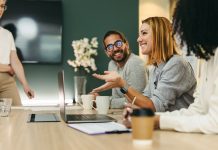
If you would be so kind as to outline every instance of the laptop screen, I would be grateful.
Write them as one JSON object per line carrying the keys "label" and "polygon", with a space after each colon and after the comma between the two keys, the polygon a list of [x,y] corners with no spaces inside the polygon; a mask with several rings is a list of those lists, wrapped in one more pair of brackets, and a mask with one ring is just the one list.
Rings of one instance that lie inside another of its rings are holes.
{"label": "laptop screen", "polygon": [[79,123],[96,122],[106,122],[117,121],[113,118],[105,115],[99,114],[70,114],[66,115],[65,100],[64,82],[64,72],[63,70],[58,73],[58,80],[59,90],[60,108],[60,113],[61,117],[65,122],[70,123]]}
{"label": "laptop screen", "polygon": [[65,108],[65,98],[64,83],[64,72],[63,70],[59,72],[58,75],[58,79],[59,93],[60,107],[60,114],[63,120],[66,121]]}

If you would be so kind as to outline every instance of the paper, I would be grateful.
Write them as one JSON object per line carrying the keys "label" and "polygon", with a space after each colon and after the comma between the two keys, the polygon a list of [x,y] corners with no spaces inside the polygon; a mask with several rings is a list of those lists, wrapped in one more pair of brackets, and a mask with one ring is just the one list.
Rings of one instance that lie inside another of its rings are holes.
{"label": "paper", "polygon": [[99,134],[103,134],[120,133],[126,133],[131,131],[131,130],[127,128],[123,125],[115,122],[107,122],[105,123],[86,123],[72,124],[68,124],[68,126],[76,129],[83,132],[91,135]]}

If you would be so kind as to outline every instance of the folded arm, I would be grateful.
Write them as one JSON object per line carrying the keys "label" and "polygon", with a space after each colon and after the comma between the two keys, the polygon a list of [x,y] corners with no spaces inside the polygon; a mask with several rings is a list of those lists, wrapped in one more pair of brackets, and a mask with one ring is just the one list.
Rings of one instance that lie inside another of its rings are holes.
{"label": "folded arm", "polygon": [[0,64],[0,72],[5,72],[11,74],[9,75],[14,75],[14,72],[11,66],[9,65],[4,64]]}

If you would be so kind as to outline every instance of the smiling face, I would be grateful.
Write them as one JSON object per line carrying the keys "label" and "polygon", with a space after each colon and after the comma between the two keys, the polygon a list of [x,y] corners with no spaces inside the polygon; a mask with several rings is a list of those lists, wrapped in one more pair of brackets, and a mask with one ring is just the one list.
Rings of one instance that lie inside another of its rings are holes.
{"label": "smiling face", "polygon": [[[125,61],[127,58],[130,52],[129,51],[129,46],[127,42],[125,43],[118,34],[112,34],[108,36],[107,36],[104,41],[105,46],[112,44],[113,46],[113,50],[109,51],[106,50],[106,53],[108,57],[109,57],[116,62],[119,63],[125,62]],[[122,41],[122,46],[117,47],[116,44],[117,41]]]}
{"label": "smiling face", "polygon": [[6,0],[0,0],[0,18],[1,18],[4,12],[4,7],[6,3]]}
{"label": "smiling face", "polygon": [[140,28],[139,36],[137,40],[137,43],[138,41],[140,48],[141,46],[141,50],[142,54],[147,55],[151,54],[153,41],[152,40],[152,32],[151,28],[147,23],[143,23]]}

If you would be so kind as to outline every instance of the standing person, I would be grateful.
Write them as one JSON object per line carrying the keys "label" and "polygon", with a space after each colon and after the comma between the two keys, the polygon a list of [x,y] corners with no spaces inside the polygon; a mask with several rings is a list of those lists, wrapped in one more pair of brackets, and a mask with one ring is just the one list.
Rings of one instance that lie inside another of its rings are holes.
{"label": "standing person", "polygon": [[99,75],[95,74],[92,76],[107,81],[104,85],[93,90],[94,91],[101,91],[116,87],[120,87],[120,88],[125,90],[130,102],[140,107],[145,107],[150,108],[154,111],[160,112],[177,110],[181,108],[186,108],[192,103],[194,99],[193,94],[196,87],[196,79],[193,70],[191,66],[183,57],[179,55],[179,52],[176,48],[176,44],[173,36],[172,35],[172,28],[171,24],[167,18],[161,17],[151,17],[142,21],[142,23],[138,39],[138,42],[144,55],[148,55],[148,64],[154,66],[149,77],[149,83],[145,89],[143,94],[139,93],[132,87],[127,85],[125,80],[115,72],[107,71],[105,75]]}
{"label": "standing person", "polygon": [[[34,97],[34,93],[30,88],[27,81],[26,80],[23,67],[17,56],[16,51],[14,40],[12,35],[9,31],[4,29],[5,28],[0,27],[0,97],[5,98],[12,98],[12,105],[21,105],[21,101],[13,74],[15,74],[22,85],[25,93],[26,93],[29,98],[33,98]],[[5,10],[7,9],[6,0],[0,0],[0,18],[1,18]]]}
{"label": "standing person", "polygon": [[[134,87],[137,91],[142,92],[144,89],[146,85],[147,81],[147,77],[145,63],[137,56],[131,52],[129,45],[129,43],[124,35],[120,32],[112,30],[105,33],[103,40],[104,48],[105,46],[105,52],[108,57],[112,59],[110,61],[108,66],[108,70],[117,72],[120,75],[125,79],[127,84],[130,86]],[[119,88],[113,88],[112,91],[111,104],[111,108],[123,108],[124,106],[124,102],[128,102],[127,101],[122,92]]]}

